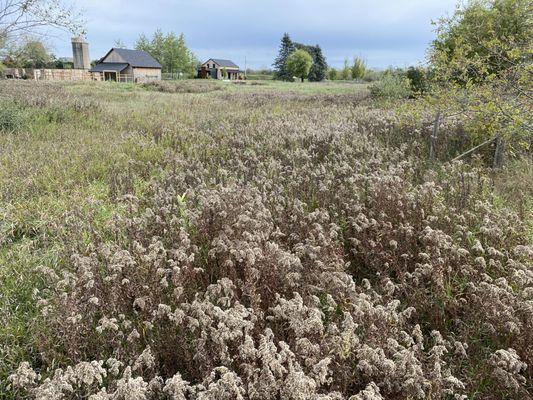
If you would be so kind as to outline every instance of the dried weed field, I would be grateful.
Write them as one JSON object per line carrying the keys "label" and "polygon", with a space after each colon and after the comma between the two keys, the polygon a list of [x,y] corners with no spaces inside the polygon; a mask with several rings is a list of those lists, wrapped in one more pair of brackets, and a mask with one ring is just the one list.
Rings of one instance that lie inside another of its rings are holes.
{"label": "dried weed field", "polygon": [[174,87],[166,83],[150,86],[0,82],[0,399],[199,399],[367,400],[388,399],[530,399],[533,388],[533,256],[531,218],[531,162],[509,163],[505,171],[493,173],[481,156],[462,162],[446,162],[468,146],[459,118],[443,124],[438,161],[428,165],[426,111],[405,113],[408,104],[374,103],[364,86],[349,84],[250,84],[241,86],[189,81]]}

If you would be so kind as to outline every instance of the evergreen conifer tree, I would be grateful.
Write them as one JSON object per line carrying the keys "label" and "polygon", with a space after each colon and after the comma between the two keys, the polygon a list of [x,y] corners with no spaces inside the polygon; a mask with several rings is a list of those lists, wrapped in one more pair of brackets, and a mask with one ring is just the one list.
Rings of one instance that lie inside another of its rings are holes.
{"label": "evergreen conifer tree", "polygon": [[314,46],[309,46],[308,49],[309,52],[313,58],[313,63],[307,80],[316,82],[323,81],[326,77],[327,72],[328,70],[328,66],[325,58],[319,45]]}
{"label": "evergreen conifer tree", "polygon": [[295,51],[295,46],[290,37],[288,33],[285,33],[282,39],[278,56],[275,61],[273,65],[275,73],[274,74],[275,79],[280,80],[284,80],[291,81],[293,77],[291,73],[287,70],[286,65],[287,59],[291,53]]}

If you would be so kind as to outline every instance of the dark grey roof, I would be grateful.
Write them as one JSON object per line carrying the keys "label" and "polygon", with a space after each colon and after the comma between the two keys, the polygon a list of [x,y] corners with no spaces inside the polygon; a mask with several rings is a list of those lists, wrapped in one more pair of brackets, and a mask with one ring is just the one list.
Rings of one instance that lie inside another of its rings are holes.
{"label": "dark grey roof", "polygon": [[218,64],[222,67],[239,68],[235,63],[230,60],[220,59],[210,59],[212,60],[216,63]]}
{"label": "dark grey roof", "polygon": [[138,50],[134,50],[118,48],[113,48],[101,59],[103,60],[114,50],[123,60],[125,62],[129,64],[133,67],[148,68],[162,68],[161,64],[154,59],[150,54],[144,51]]}
{"label": "dark grey roof", "polygon": [[120,72],[127,68],[129,64],[125,63],[99,63],[89,71],[92,72],[98,72],[111,71]]}

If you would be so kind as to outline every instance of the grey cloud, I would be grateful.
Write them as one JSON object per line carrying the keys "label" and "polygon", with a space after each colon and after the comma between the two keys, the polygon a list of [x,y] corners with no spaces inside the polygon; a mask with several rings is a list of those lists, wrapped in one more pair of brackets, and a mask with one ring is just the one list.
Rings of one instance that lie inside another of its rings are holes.
{"label": "grey cloud", "polygon": [[[344,58],[362,54],[373,67],[385,67],[392,64],[402,66],[423,60],[427,46],[433,37],[431,21],[453,10],[456,0],[338,0],[334,2],[327,0],[266,0],[262,1],[234,0],[226,3],[215,0],[194,1],[190,0],[173,1],[169,0],[88,0],[83,4],[88,22],[88,37],[91,47],[91,58],[97,58],[103,55],[118,37],[131,47],[140,33],[150,34],[159,27],[164,31],[184,32],[191,48],[201,59],[213,56],[231,58],[242,64],[246,56],[250,67],[270,66],[276,53],[283,32],[289,32],[295,41],[321,45],[330,64],[338,67]],[[58,55],[70,55],[69,38],[65,35],[54,42]]]}

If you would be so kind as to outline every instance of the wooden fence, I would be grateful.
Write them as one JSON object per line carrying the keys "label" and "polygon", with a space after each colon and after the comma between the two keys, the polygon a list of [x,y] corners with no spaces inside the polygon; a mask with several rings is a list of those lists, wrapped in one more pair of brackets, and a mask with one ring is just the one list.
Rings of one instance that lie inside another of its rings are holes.
{"label": "wooden fence", "polygon": [[35,69],[34,72],[34,80],[61,81],[99,81],[103,79],[100,73],[96,73],[90,72],[86,70],[74,69]]}
{"label": "wooden fence", "polygon": [[18,68],[8,68],[4,70],[3,74],[6,78],[19,79],[41,80],[54,81],[99,81],[103,80],[102,74],[98,72],[94,73],[86,70],[74,69],[40,69]]}
{"label": "wooden fence", "polygon": [[10,79],[22,79],[46,81],[113,81],[123,83],[141,83],[148,82],[152,80],[159,80],[159,76],[152,77],[140,75],[136,77],[132,74],[125,74],[113,71],[97,72],[89,72],[88,70],[74,69],[36,69],[14,68],[8,68],[3,71],[3,77]]}
{"label": "wooden fence", "polygon": [[116,77],[116,81],[118,82],[125,83],[134,83],[134,78],[132,74],[125,74],[117,73]]}
{"label": "wooden fence", "polygon": [[[492,156],[492,169],[498,169],[503,166],[505,159],[505,152],[506,144],[501,135],[497,135],[489,139],[480,144],[469,149],[453,159],[452,162],[462,159],[469,155],[490,144],[494,144],[494,152]],[[431,135],[429,137],[429,145],[428,158],[430,163],[434,162],[436,158],[437,144],[439,137],[439,132],[442,121],[445,117],[442,111],[438,109],[435,119],[433,123]]]}

